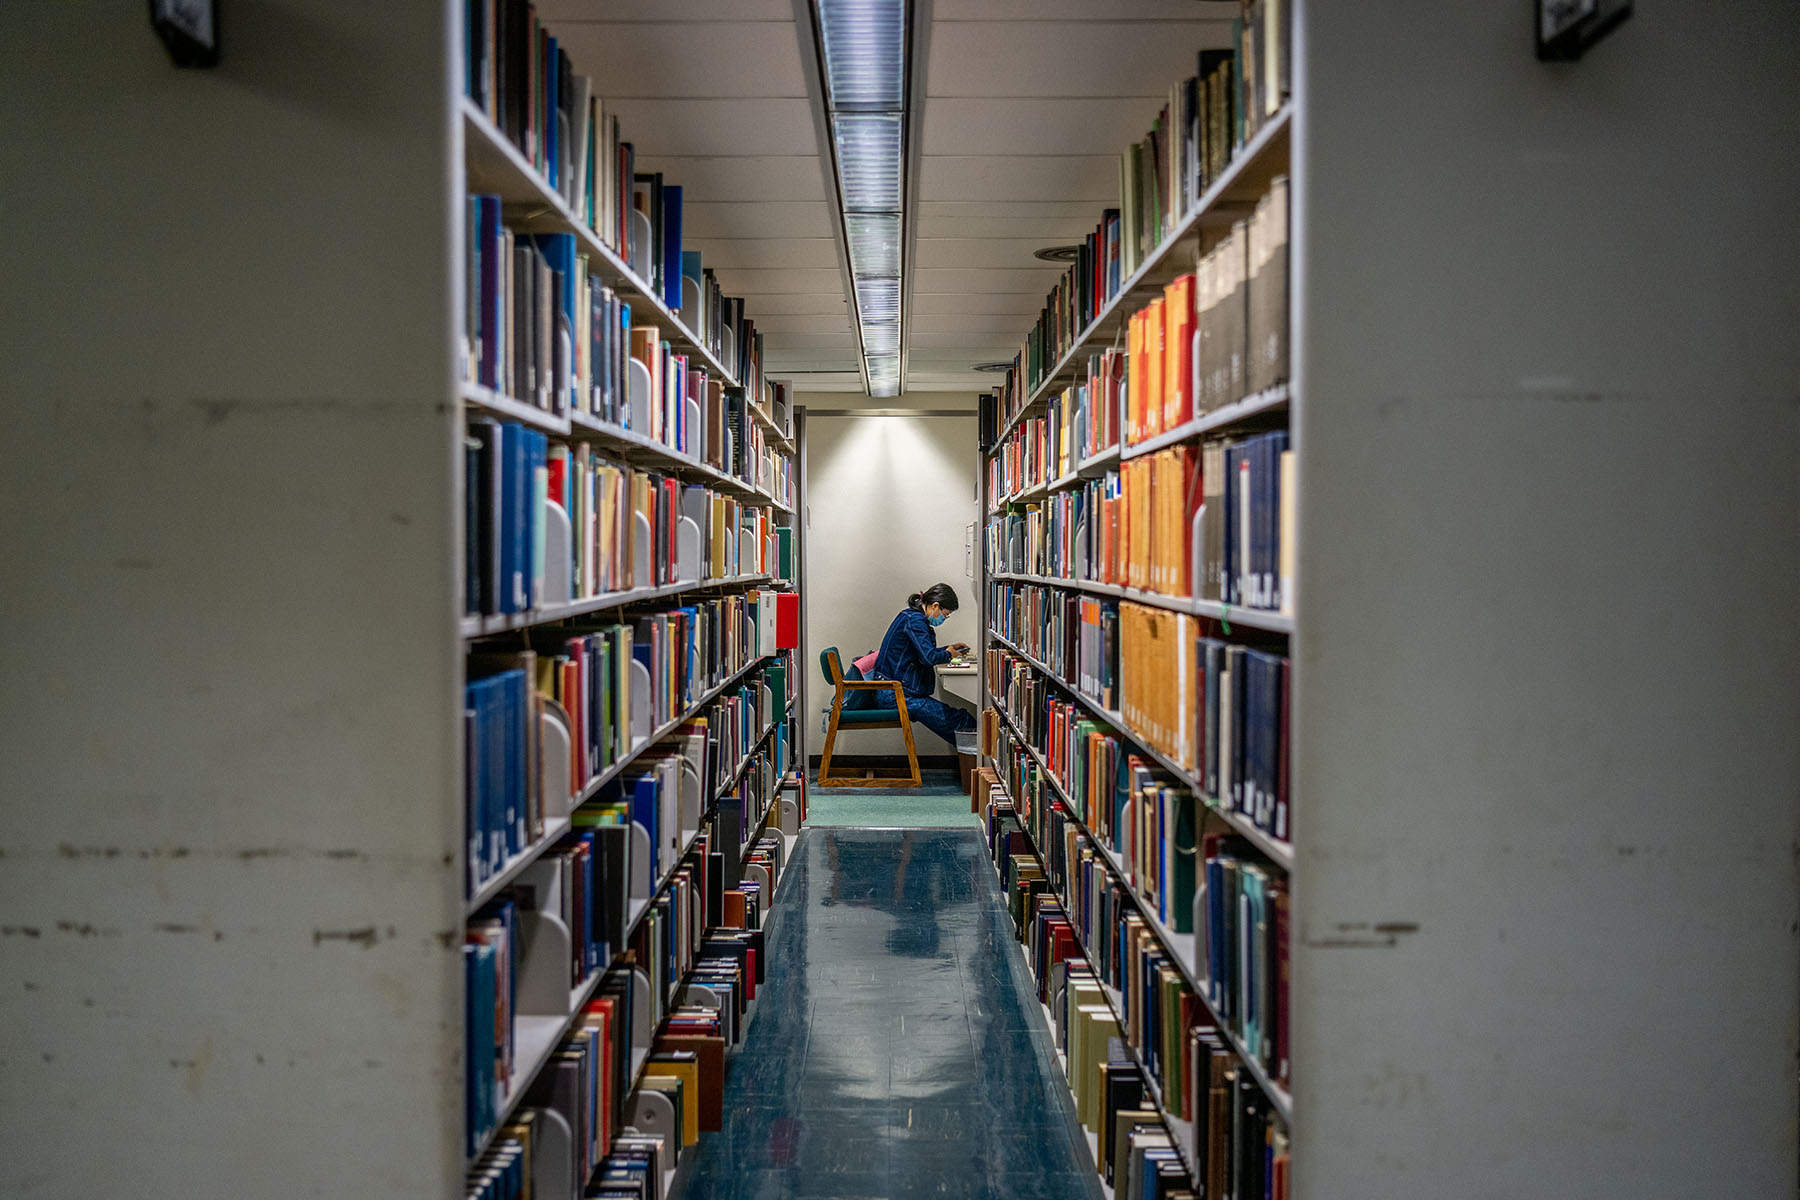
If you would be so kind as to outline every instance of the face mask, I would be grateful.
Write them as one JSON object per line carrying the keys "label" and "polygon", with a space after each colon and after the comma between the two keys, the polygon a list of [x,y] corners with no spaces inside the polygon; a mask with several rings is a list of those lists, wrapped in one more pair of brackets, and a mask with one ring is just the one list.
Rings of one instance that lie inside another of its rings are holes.
{"label": "face mask", "polygon": [[939,627],[948,619],[946,614],[927,618],[929,623],[933,627]]}

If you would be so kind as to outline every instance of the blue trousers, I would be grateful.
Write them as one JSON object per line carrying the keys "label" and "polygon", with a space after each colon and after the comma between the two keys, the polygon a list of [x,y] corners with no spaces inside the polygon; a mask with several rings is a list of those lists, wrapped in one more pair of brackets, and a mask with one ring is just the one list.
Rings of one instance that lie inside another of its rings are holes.
{"label": "blue trousers", "polygon": [[[970,730],[976,728],[976,718],[972,712],[949,705],[933,696],[919,696],[907,695],[906,700],[908,713],[911,720],[926,727],[954,746],[956,732]],[[891,710],[895,707],[892,690],[884,690],[876,693],[880,707]]]}

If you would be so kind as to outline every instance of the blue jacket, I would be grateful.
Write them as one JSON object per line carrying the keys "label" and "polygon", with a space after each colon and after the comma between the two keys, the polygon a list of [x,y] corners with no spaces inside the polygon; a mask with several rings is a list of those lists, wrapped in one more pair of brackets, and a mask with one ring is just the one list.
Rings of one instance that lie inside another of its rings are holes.
{"label": "blue jacket", "polygon": [[873,672],[875,678],[900,682],[907,696],[932,696],[935,692],[935,665],[951,661],[949,650],[937,647],[934,630],[923,612],[910,608],[901,611],[894,619],[883,638]]}

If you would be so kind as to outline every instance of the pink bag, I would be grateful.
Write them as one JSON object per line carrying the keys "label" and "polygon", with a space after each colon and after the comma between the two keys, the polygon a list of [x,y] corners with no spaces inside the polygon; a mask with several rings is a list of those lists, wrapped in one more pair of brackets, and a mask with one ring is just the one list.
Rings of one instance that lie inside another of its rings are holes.
{"label": "pink bag", "polygon": [[872,672],[878,657],[878,651],[871,651],[861,657],[853,660],[852,664],[861,674],[864,679],[872,679]]}

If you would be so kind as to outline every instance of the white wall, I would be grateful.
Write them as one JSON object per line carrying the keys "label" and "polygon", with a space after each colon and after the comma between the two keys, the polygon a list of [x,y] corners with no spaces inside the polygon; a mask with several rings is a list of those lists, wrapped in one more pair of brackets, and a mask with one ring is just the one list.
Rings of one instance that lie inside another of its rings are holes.
{"label": "white wall", "polygon": [[456,731],[460,713],[452,464],[458,420],[450,386],[452,157],[448,5],[439,0],[225,0],[222,63],[215,71],[176,71],[136,3],[0,4],[0,146],[0,397],[0,602],[9,642],[0,688],[0,1193],[13,1198],[444,1196],[460,1194],[462,998],[457,871],[461,803]]}
{"label": "white wall", "polygon": [[[836,644],[847,659],[875,647],[910,593],[938,581],[955,588],[962,606],[937,632],[940,646],[959,641],[979,645],[979,600],[971,574],[976,559],[965,551],[965,531],[976,518],[976,429],[974,416],[816,416],[813,409],[837,406],[815,392],[802,397],[807,405],[807,616],[804,650],[809,754],[819,755],[824,747],[817,713],[831,698],[816,661],[823,648]],[[840,735],[834,754],[904,754],[900,732],[878,730]],[[921,755],[953,754],[950,745],[922,728],[915,730],[915,742]],[[968,406],[967,397],[909,397],[917,406],[939,409]]]}
{"label": "white wall", "polygon": [[1295,1188],[1297,1197],[1793,1196],[1796,1181],[1797,839],[1800,802],[1800,345],[1790,329],[1800,298],[1793,250],[1800,196],[1800,8],[1785,0],[1700,9],[1649,3],[1579,65],[1542,65],[1533,58],[1528,5],[1402,0],[1384,5],[1307,3],[1300,51],[1298,380],[1301,562],[1296,710]]}

